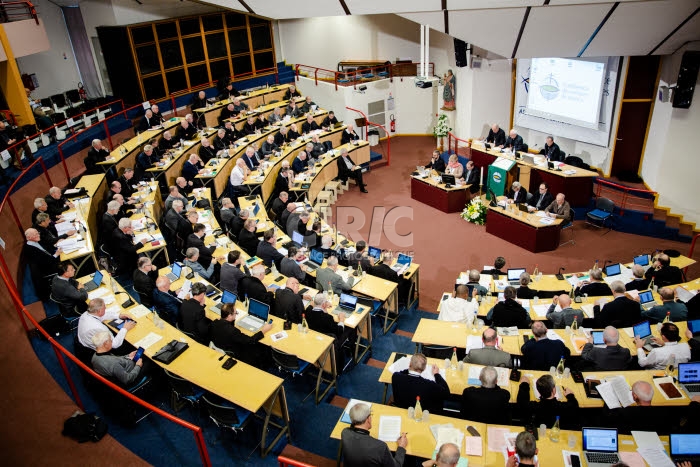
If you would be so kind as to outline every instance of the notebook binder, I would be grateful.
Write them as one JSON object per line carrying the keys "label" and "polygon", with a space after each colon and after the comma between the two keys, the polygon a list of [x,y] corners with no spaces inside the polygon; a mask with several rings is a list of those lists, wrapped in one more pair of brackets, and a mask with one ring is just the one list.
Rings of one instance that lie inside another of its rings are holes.
{"label": "notebook binder", "polygon": [[164,364],[169,364],[173,361],[189,347],[188,343],[175,340],[173,340],[161,348],[153,357],[153,359]]}

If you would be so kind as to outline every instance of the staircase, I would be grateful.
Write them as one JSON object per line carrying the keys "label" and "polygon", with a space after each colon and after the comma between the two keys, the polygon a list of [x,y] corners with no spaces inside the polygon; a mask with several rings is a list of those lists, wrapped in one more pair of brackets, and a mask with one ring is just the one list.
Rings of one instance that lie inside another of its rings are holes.
{"label": "staircase", "polygon": [[295,74],[293,66],[286,65],[286,62],[278,62],[277,66],[278,70],[279,84],[283,84],[290,83],[294,82]]}

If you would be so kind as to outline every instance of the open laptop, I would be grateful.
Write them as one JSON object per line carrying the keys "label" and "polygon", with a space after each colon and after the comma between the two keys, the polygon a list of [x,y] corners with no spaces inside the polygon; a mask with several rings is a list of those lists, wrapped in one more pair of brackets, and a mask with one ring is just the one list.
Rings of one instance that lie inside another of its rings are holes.
{"label": "open laptop", "polygon": [[293,231],[292,235],[292,239],[291,241],[284,244],[283,243],[283,248],[288,249],[293,246],[297,248],[301,247],[304,241],[304,237],[301,233],[297,231]]}
{"label": "open laptop", "polygon": [[343,312],[348,315],[356,311],[358,297],[349,294],[341,293],[339,300],[339,305],[334,309],[332,313],[337,315],[338,313]]}
{"label": "open laptop", "polygon": [[640,304],[644,310],[648,310],[657,305],[653,296],[653,293],[650,289],[645,291],[639,292]]}
{"label": "open laptop", "polygon": [[700,362],[693,362],[689,363],[678,363],[678,380],[682,387],[686,392],[690,398],[700,394]]}
{"label": "open laptop", "polygon": [[526,272],[526,268],[518,268],[514,269],[507,269],[507,279],[510,285],[516,287],[520,285],[520,275],[525,272]]}
{"label": "open laptop", "polygon": [[521,153],[520,152],[522,161],[532,165],[535,165],[535,160],[534,156],[525,153]]}
{"label": "open laptop", "polygon": [[620,462],[618,451],[618,434],[617,429],[599,428],[582,428],[583,451],[588,467],[608,467],[613,464]]}
{"label": "open laptop", "polygon": [[238,321],[238,326],[252,332],[256,332],[267,322],[270,306],[254,299],[249,299],[249,304],[248,315]]}
{"label": "open laptop", "polygon": [[652,335],[651,328],[649,322],[645,320],[633,326],[633,336],[639,336],[644,342],[643,348],[648,351],[651,351],[653,347],[659,347],[653,343],[652,339]]}
{"label": "open laptop", "polygon": [[404,273],[410,266],[412,262],[412,257],[404,254],[399,254],[396,263],[390,268],[400,275]]}
{"label": "open laptop", "polygon": [[641,255],[640,255],[633,258],[633,262],[635,265],[639,265],[643,267],[649,266],[650,262],[649,261],[649,255],[645,254]]}
{"label": "open laptop", "polygon": [[617,264],[612,264],[607,266],[604,271],[606,276],[611,279],[613,278],[617,279],[618,278],[614,276],[619,276],[621,273],[621,264],[619,263],[615,263]]}
{"label": "open laptop", "polygon": [[375,247],[369,246],[368,249],[368,256],[372,257],[378,263],[381,259],[381,249]]}
{"label": "open laptop", "polygon": [[693,335],[694,336],[700,334],[700,319],[696,319],[698,320],[693,320],[687,321],[687,327]]}
{"label": "open laptop", "polygon": [[315,249],[311,249],[309,255],[309,260],[304,263],[308,269],[315,270],[323,264],[324,258],[323,252],[319,250]]}
{"label": "open laptop", "polygon": [[180,263],[174,262],[171,268],[171,272],[166,275],[167,278],[172,282],[173,282],[177,281],[180,277],[182,269],[182,265]]}
{"label": "open laptop", "polygon": [[338,121],[338,122],[334,124],[334,129],[337,129],[342,127],[344,123],[342,122],[344,121]]}
{"label": "open laptop", "polygon": [[103,278],[103,274],[98,270],[93,275],[93,276],[92,280],[84,284],[84,289],[87,293],[88,292],[92,291],[98,288],[101,284]]}
{"label": "open laptop", "polygon": [[237,298],[236,294],[228,290],[224,290],[220,302],[213,306],[212,309],[215,313],[220,314],[221,307],[225,304],[232,303],[236,303]]}
{"label": "open laptop", "polygon": [[696,466],[700,465],[700,434],[677,434],[671,433],[669,436],[670,456],[674,465],[683,462],[691,462],[691,465]]}

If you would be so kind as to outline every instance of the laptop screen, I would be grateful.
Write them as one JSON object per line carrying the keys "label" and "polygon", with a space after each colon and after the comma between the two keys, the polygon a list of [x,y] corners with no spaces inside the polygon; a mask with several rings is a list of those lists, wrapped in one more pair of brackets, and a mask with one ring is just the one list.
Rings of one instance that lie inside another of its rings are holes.
{"label": "laptop screen", "polygon": [[368,255],[378,260],[381,258],[381,250],[378,248],[370,246],[369,248],[368,246]]}
{"label": "laptop screen", "polygon": [[98,287],[101,283],[103,278],[103,275],[99,270],[95,272],[93,276],[93,281]]}
{"label": "laptop screen", "polygon": [[255,203],[255,207],[253,209],[253,216],[257,216],[257,215],[260,210],[260,205],[257,203]]}
{"label": "laptop screen", "polygon": [[180,277],[182,266],[181,264],[176,262],[177,263],[173,263],[171,271],[173,275],[177,277],[178,278]]}
{"label": "laptop screen", "polygon": [[225,304],[230,303],[235,303],[237,298],[236,294],[228,290],[224,290],[221,300],[221,303]]}
{"label": "laptop screen", "polygon": [[607,266],[605,272],[606,276],[612,276],[617,275],[621,273],[621,267],[620,263],[616,263],[618,264],[614,264]]}
{"label": "laptop screen", "polygon": [[678,378],[679,382],[684,383],[700,383],[700,362],[696,362],[692,363],[679,363],[678,368]]}
{"label": "laptop screen", "polygon": [[636,265],[645,266],[649,265],[649,256],[645,254],[634,257],[633,262]]}
{"label": "laptop screen", "polygon": [[618,434],[616,429],[588,428],[583,428],[582,433],[584,451],[605,452],[611,452],[613,453],[618,451]]}
{"label": "laptop screen", "polygon": [[298,243],[300,246],[304,241],[304,237],[301,233],[297,231],[293,231],[292,236],[292,241]]}
{"label": "laptop screen", "polygon": [[700,434],[675,434],[671,433],[669,437],[670,451],[671,456],[700,456]]}
{"label": "laptop screen", "polygon": [[399,254],[398,258],[397,259],[397,264],[403,265],[406,264],[410,265],[412,261],[412,259],[410,256],[403,254]]}
{"label": "laptop screen", "polygon": [[526,272],[526,268],[519,268],[517,269],[508,269],[507,271],[507,275],[508,281],[517,281],[520,279],[520,275],[524,272]]}
{"label": "laptop screen", "polygon": [[601,345],[605,344],[604,339],[603,337],[604,333],[603,331],[592,331],[591,336],[592,334],[593,340],[593,344],[596,345]]}
{"label": "laptop screen", "polygon": [[645,303],[649,302],[654,301],[654,299],[653,294],[651,290],[647,290],[639,293],[640,303],[644,304]]}
{"label": "laptop screen", "polygon": [[324,257],[323,252],[320,252],[322,251],[316,249],[312,249],[310,252],[310,260],[320,265],[323,263]]}
{"label": "laptop screen", "polygon": [[351,295],[347,294],[341,294],[340,296],[339,303],[340,307],[353,310],[356,308],[357,300],[358,300],[356,296]]}
{"label": "laptop screen", "polygon": [[687,326],[690,331],[695,335],[696,333],[700,333],[700,320],[692,320],[687,322]]}
{"label": "laptop screen", "polygon": [[645,338],[651,335],[651,330],[650,326],[649,321],[643,321],[633,326],[633,335],[641,338]]}
{"label": "laptop screen", "polygon": [[264,321],[267,321],[269,309],[269,305],[265,304],[254,299],[249,299],[249,315],[256,317]]}

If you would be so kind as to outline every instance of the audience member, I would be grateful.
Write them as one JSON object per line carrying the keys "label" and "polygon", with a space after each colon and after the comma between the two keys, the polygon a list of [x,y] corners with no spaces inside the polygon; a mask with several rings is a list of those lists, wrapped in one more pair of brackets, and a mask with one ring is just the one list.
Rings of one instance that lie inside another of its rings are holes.
{"label": "audience member", "polygon": [[536,460],[538,450],[536,446],[536,439],[534,435],[527,431],[525,431],[518,434],[516,438],[515,450],[516,456],[509,457],[506,461],[506,467],[519,467],[536,466],[540,464]]}
{"label": "audience member", "polygon": [[83,285],[74,279],[76,269],[71,263],[65,262],[59,265],[58,270],[58,274],[53,277],[51,294],[52,298],[60,303],[65,304],[71,307],[76,308],[81,312],[85,311],[87,308],[86,300],[88,299],[88,294]]}
{"label": "audience member", "polygon": [[159,276],[156,280],[156,289],[153,290],[153,302],[155,307],[158,312],[160,317],[164,319],[172,325],[178,322],[179,318],[179,312],[181,304],[181,301],[174,296],[170,291],[171,282],[169,278],[165,276]]}
{"label": "audience member", "polygon": [[493,328],[488,327],[482,333],[482,340],[483,348],[474,348],[470,349],[464,358],[464,362],[474,364],[496,367],[511,367],[511,357],[509,353],[500,349],[497,331]]}
{"label": "audience member", "polygon": [[529,288],[531,282],[531,278],[528,272],[522,272],[519,278],[519,286],[516,294],[516,298],[529,300],[537,296],[537,291]]}
{"label": "audience member", "polygon": [[239,299],[243,300],[247,299],[253,299],[266,304],[272,306],[274,302],[274,294],[266,288],[262,281],[265,276],[265,268],[261,265],[257,265],[252,268],[251,275],[243,277],[239,280],[239,284],[238,288],[239,294]]}
{"label": "audience member", "polygon": [[629,349],[619,346],[619,332],[614,326],[607,326],[603,332],[604,347],[594,347],[592,335],[588,340],[581,352],[581,358],[585,361],[590,363],[594,370],[605,371],[622,371],[627,369],[631,363],[632,359]]}
{"label": "audience member", "polygon": [[397,449],[393,456],[386,443],[370,436],[370,431],[372,427],[372,414],[370,410],[370,406],[364,403],[358,403],[348,410],[351,422],[351,426],[344,429],[341,434],[341,447],[343,455],[343,466],[348,467],[365,467],[369,465],[392,467],[402,467],[406,453],[407,441],[406,433],[402,433],[397,442]]}
{"label": "audience member", "polygon": [[188,247],[185,252],[184,266],[189,267],[193,273],[197,274],[201,277],[211,282],[212,275],[214,274],[216,262],[210,260],[208,268],[205,269],[201,262],[199,261],[200,257],[200,252],[198,248],[194,247]]}
{"label": "audience member", "polygon": [[610,287],[603,280],[603,270],[599,268],[594,268],[589,271],[589,280],[582,283],[583,285],[578,286],[575,290],[575,295],[579,296],[598,297],[609,296],[613,294]]}
{"label": "audience member", "polygon": [[657,290],[662,300],[662,305],[657,305],[649,309],[642,309],[641,313],[641,317],[649,320],[652,324],[662,322],[668,315],[671,322],[687,321],[688,316],[688,309],[684,303],[676,300],[675,289],[668,287],[663,287]]}
{"label": "audience member", "polygon": [[118,384],[124,388],[129,388],[140,381],[144,374],[143,367],[144,357],[143,356],[136,361],[133,360],[137,351],[133,351],[127,355],[119,356],[112,354],[113,343],[112,334],[108,331],[98,331],[92,337],[92,342],[95,348],[95,352],[92,357],[91,362],[92,366],[96,373]]}
{"label": "audience member", "polygon": [[505,258],[499,255],[494,261],[494,267],[490,269],[485,269],[481,271],[481,274],[487,274],[495,276],[501,276],[507,274],[503,270],[506,264]]}
{"label": "audience member", "polygon": [[638,301],[632,300],[625,295],[625,286],[623,282],[619,281],[613,281],[611,285],[613,300],[607,303],[601,308],[600,303],[594,304],[594,317],[597,323],[597,328],[602,328],[611,325],[617,328],[630,327],[637,323],[641,320],[641,307]]}
{"label": "audience member", "polygon": [[683,276],[681,270],[675,266],[671,266],[669,256],[664,253],[660,253],[656,258],[651,268],[648,269],[645,274],[645,279],[653,280],[654,285],[661,287],[678,284],[683,282]]}
{"label": "audience member", "polygon": [[247,275],[240,267],[243,261],[240,251],[236,250],[233,250],[228,253],[226,262],[222,264],[220,272],[220,288],[238,294],[238,289],[239,281]]}
{"label": "audience member", "polygon": [[89,301],[87,312],[86,310],[78,320],[77,337],[79,342],[84,348],[95,350],[96,348],[92,340],[93,337],[97,332],[104,331],[109,333],[109,328],[103,323],[118,319],[125,320],[124,324],[112,339],[112,348],[119,348],[123,343],[128,331],[132,329],[136,326],[136,322],[130,319],[129,315],[124,315],[114,311],[107,312],[104,300],[100,298],[96,298]]}
{"label": "audience member", "polygon": [[340,151],[340,157],[336,158],[338,169],[338,178],[345,184],[349,178],[355,179],[362,193],[368,193],[366,185],[363,180],[362,168],[354,163],[354,162],[349,155],[346,147],[342,147]]}
{"label": "audience member", "polygon": [[416,405],[416,401],[419,396],[422,409],[427,410],[432,414],[441,414],[443,409],[443,402],[450,396],[450,391],[446,381],[440,374],[438,365],[430,365],[430,372],[435,380],[425,378],[421,375],[426,369],[427,359],[423,354],[417,353],[410,358],[409,369],[393,373],[392,378],[392,389],[395,405],[402,408],[407,408]]}
{"label": "audience member", "polygon": [[316,271],[316,290],[338,294],[350,291],[353,285],[353,277],[349,275],[346,281],[337,273],[338,267],[338,259],[334,256],[327,257],[326,267],[318,268]]}
{"label": "audience member", "polygon": [[138,294],[142,294],[148,297],[148,301],[149,303],[156,287],[155,281],[158,277],[158,268],[152,264],[151,259],[145,256],[138,259],[137,264],[137,268],[133,274],[133,285]]}
{"label": "audience member", "polygon": [[477,293],[476,289],[473,289],[472,297],[468,297],[469,289],[466,285],[458,285],[452,296],[442,300],[438,320],[472,324],[478,312]]}
{"label": "audience member", "polygon": [[547,329],[542,321],[535,321],[532,325],[534,339],[529,339],[521,348],[521,353],[523,357],[523,368],[543,371],[547,371],[553,366],[557,365],[561,357],[567,359],[570,355],[570,351],[563,341],[559,340],[550,340],[547,336]]}
{"label": "audience member", "polygon": [[263,239],[258,244],[256,254],[263,262],[268,267],[272,267],[273,263],[278,270],[280,269],[281,261],[284,257],[277,249],[275,245],[277,241],[275,233],[275,229],[269,229],[263,233]]}
{"label": "audience member", "polygon": [[504,289],[504,301],[498,303],[488,312],[487,317],[491,322],[494,327],[508,327],[515,326],[521,329],[525,329],[529,327],[531,319],[528,312],[516,299],[517,293],[515,287],[509,286]]}
{"label": "audience member", "polygon": [[646,354],[643,348],[645,341],[640,338],[640,336],[635,336],[634,340],[637,348],[637,356],[639,365],[645,369],[663,370],[668,364],[676,365],[680,363],[684,363],[690,361],[690,348],[688,344],[679,342],[681,338],[679,332],[678,326],[673,323],[664,323],[661,328],[661,338],[652,337],[653,343],[658,346]]}
{"label": "audience member", "polygon": [[[571,297],[567,294],[562,294],[554,297],[546,315],[546,319],[549,319],[552,323],[554,329],[564,329],[571,326],[575,318],[579,327],[583,326],[583,311],[579,309],[573,309],[571,306]],[[556,310],[558,306],[560,310]]]}
{"label": "audience member", "polygon": [[224,304],[221,309],[221,318],[214,321],[211,325],[211,341],[219,348],[225,351],[233,353],[234,357],[262,370],[266,369],[271,363],[270,350],[264,345],[259,343],[272,328],[272,324],[266,323],[254,334],[250,336],[240,331],[235,325],[235,320],[238,313],[234,304]]}
{"label": "audience member", "polygon": [[647,289],[649,284],[649,280],[644,277],[645,271],[643,267],[635,263],[632,267],[633,280],[629,282],[624,286],[627,291],[634,290],[642,291]]}
{"label": "audience member", "polygon": [[277,289],[275,293],[275,300],[273,309],[275,315],[285,319],[286,321],[298,324],[302,322],[302,315],[305,311],[303,299],[310,300],[312,296],[299,294],[300,286],[299,281],[293,277],[289,277],[286,282],[285,287]]}
{"label": "audience member", "polygon": [[198,342],[204,345],[208,345],[211,320],[205,316],[205,296],[207,287],[204,283],[195,282],[191,286],[189,297],[184,300],[181,305],[178,319],[179,329],[193,337]]}
{"label": "audience member", "polygon": [[535,396],[539,395],[539,401],[531,401],[530,380],[525,374],[521,378],[517,398],[518,407],[522,410],[523,420],[533,421],[534,427],[544,423],[548,428],[553,425],[557,416],[560,417],[560,425],[562,429],[568,428],[575,429],[578,424],[578,418],[576,412],[580,408],[577,400],[571,389],[562,386],[562,391],[566,401],[559,401],[554,378],[549,374],[544,374],[537,379],[535,387],[536,391]]}
{"label": "audience member", "polygon": [[510,395],[510,391],[497,386],[498,374],[496,370],[493,366],[485,366],[481,371],[479,375],[480,386],[470,386],[465,388],[462,394],[460,414],[461,418],[475,422],[504,425],[511,425],[511,415],[509,407]]}
{"label": "audience member", "polygon": [[306,278],[306,272],[307,268],[305,264],[298,263],[303,260],[304,254],[302,250],[298,250],[295,246],[290,246],[288,250],[288,255],[281,260],[279,272],[288,277],[293,277],[302,283]]}

